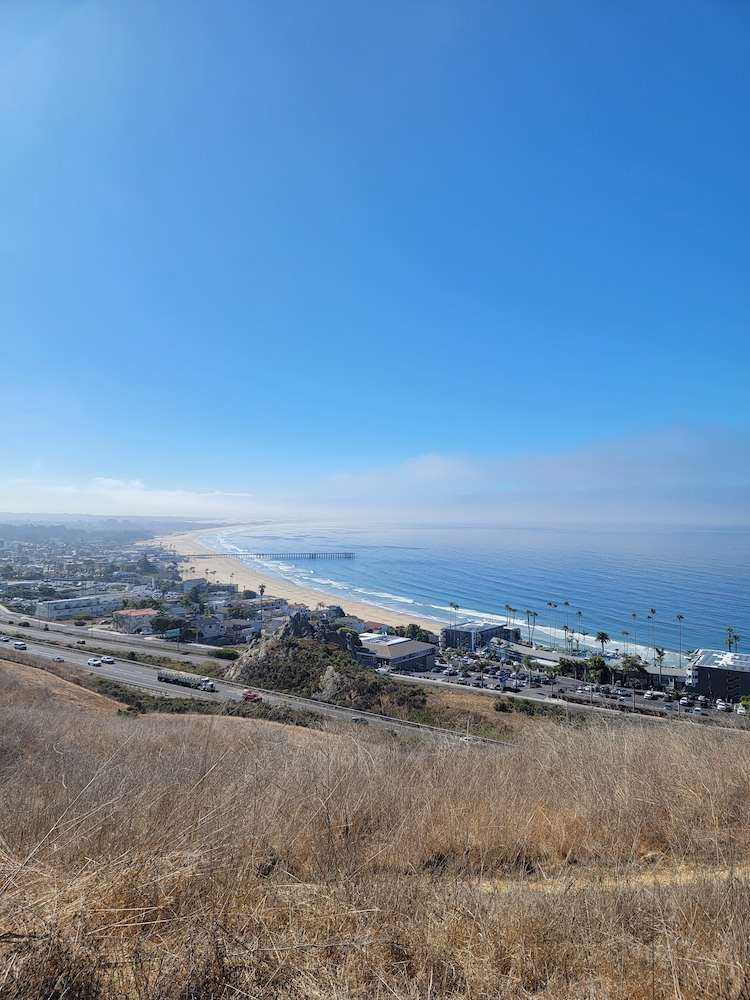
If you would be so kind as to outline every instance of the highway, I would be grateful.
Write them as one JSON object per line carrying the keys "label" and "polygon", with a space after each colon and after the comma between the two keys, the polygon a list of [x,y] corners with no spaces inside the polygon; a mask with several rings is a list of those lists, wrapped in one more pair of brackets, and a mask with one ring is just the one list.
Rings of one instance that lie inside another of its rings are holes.
{"label": "highway", "polygon": [[[81,628],[56,622],[45,623],[29,616],[19,616],[0,604],[0,631],[29,643],[29,651],[50,658],[60,655],[69,663],[115,681],[172,696],[210,698],[223,700],[241,697],[242,685],[216,680],[217,693],[196,692],[161,683],[156,678],[156,667],[124,659],[129,650],[159,656],[165,656],[198,670],[215,664],[215,647],[193,644],[177,646],[160,638],[128,635],[101,626]],[[350,710],[295,696],[254,688],[268,705],[285,705],[291,708],[307,709],[327,718],[350,723],[354,716],[362,716],[375,728],[413,733],[419,726],[396,719]],[[592,692],[573,701],[554,697],[554,689],[544,687],[505,693],[510,697],[524,699],[539,704],[573,707],[598,714],[621,714],[626,707]],[[450,690],[465,691],[495,697],[502,693],[498,690],[461,685],[437,671],[431,674],[393,674],[394,678],[407,683]],[[87,659],[100,655],[95,650],[111,652],[117,662],[113,665],[88,666]],[[645,702],[640,695],[633,704],[658,711],[652,718],[666,718],[670,715],[659,702]],[[575,688],[573,679],[562,679],[560,687]],[[720,716],[712,709],[707,709],[710,718]],[[685,714],[685,710],[677,707],[675,714]],[[30,622],[28,627],[20,626],[21,621]],[[435,730],[449,735],[450,730]]]}
{"label": "highway", "polygon": [[[9,660],[14,661],[14,641],[24,641],[27,645],[26,653],[51,661],[61,657],[63,663],[132,687],[173,697],[223,701],[239,701],[246,687],[261,695],[265,704],[309,711],[331,721],[355,725],[354,719],[367,723],[371,728],[408,737],[416,733],[441,737],[456,742],[460,735],[453,731],[406,722],[400,719],[341,707],[313,700],[213,678],[217,691],[212,693],[181,687],[157,681],[158,667],[123,658],[127,648],[110,664],[89,665],[89,659],[99,659],[99,654],[93,652],[91,648],[113,648],[108,635],[97,634],[92,642],[87,634],[86,645],[79,646],[76,637],[81,629],[52,627],[47,632],[41,627],[17,627],[17,621],[30,619],[13,619],[14,625],[0,617],[0,633],[5,632],[9,638],[7,644],[0,640],[0,658],[6,655]],[[148,643],[145,650],[153,654],[175,654],[174,645],[155,640],[158,644]],[[200,668],[209,657],[192,653],[180,658],[184,662]],[[130,642],[127,647],[143,652],[144,642]]]}

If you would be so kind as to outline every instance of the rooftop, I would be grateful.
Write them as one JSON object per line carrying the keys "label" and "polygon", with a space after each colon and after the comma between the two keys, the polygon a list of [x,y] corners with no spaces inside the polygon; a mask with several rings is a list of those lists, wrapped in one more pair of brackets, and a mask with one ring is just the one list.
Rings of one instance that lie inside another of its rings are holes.
{"label": "rooftop", "polygon": [[693,667],[699,667],[728,670],[746,672],[750,672],[750,654],[737,653],[728,651],[698,649],[690,664]]}
{"label": "rooftop", "polygon": [[505,628],[509,627],[504,622],[474,621],[467,621],[451,625],[444,626],[444,629],[451,630],[458,630],[479,633],[500,628]]}

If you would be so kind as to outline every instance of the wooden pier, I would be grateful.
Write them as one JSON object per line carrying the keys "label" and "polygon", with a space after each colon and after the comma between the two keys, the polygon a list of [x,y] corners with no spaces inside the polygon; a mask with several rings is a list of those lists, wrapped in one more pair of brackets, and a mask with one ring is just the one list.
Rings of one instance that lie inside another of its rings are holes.
{"label": "wooden pier", "polygon": [[282,561],[289,562],[313,560],[342,560],[355,558],[355,552],[317,552],[295,553],[255,553],[251,552],[231,553],[203,553],[179,554],[172,557],[180,560],[191,559],[207,559],[222,558],[240,560],[247,558],[268,561]]}

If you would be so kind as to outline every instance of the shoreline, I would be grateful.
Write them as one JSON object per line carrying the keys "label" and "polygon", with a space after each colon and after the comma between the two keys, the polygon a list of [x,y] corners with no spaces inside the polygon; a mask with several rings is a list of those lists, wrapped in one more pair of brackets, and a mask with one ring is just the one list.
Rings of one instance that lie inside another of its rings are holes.
{"label": "shoreline", "polygon": [[196,540],[212,529],[202,528],[194,530],[156,537],[153,542],[180,555],[204,553],[217,557],[197,560],[189,560],[180,564],[182,570],[195,566],[197,576],[203,577],[206,572],[215,572],[215,581],[223,583],[237,583],[241,589],[257,590],[261,584],[265,586],[268,596],[305,604],[313,610],[319,602],[340,606],[346,614],[368,621],[380,622],[394,627],[412,623],[434,634],[439,634],[440,628],[449,623],[407,615],[364,602],[348,599],[341,599],[327,592],[298,586],[258,572],[235,558],[221,556]]}
{"label": "shoreline", "polygon": [[[449,621],[409,615],[373,604],[297,585],[260,572],[236,559],[229,553],[218,553],[199,542],[198,538],[213,530],[220,530],[214,522],[211,526],[155,537],[152,541],[182,556],[200,552],[216,558],[203,558],[182,563],[183,570],[195,565],[197,577],[203,578],[206,572],[215,573],[214,582],[235,583],[242,589],[258,590],[261,585],[265,586],[268,596],[304,604],[313,610],[320,602],[339,605],[346,614],[368,621],[380,622],[395,627],[413,623],[438,636],[441,628],[449,625]],[[545,637],[546,627],[542,625],[531,626],[537,631],[534,648],[543,656],[553,640]],[[594,655],[600,652],[593,642],[593,636],[588,636],[588,643],[580,643],[582,655]],[[667,669],[677,667],[678,650],[667,649],[664,667]],[[528,624],[523,618],[514,615],[512,623],[521,630],[522,639],[526,634]],[[618,646],[622,657],[624,643],[612,636],[610,647],[606,652],[611,655]],[[639,643],[637,648],[648,663],[651,659],[645,644]],[[245,527],[245,523],[229,522],[223,528]],[[503,616],[495,614],[487,617],[499,619]],[[559,634],[554,639],[563,639],[558,629]]]}

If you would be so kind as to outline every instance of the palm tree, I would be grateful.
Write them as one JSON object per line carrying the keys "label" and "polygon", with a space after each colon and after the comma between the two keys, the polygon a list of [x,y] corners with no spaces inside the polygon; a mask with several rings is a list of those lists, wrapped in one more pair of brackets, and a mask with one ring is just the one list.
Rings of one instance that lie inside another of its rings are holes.
{"label": "palm tree", "polygon": [[604,645],[611,641],[608,633],[603,631],[599,631],[596,635],[596,642],[601,644],[602,651],[602,655],[604,655]]}
{"label": "palm tree", "polygon": [[263,596],[266,590],[265,584],[261,584],[258,589],[259,594],[260,598],[260,616],[261,628],[262,626],[262,620],[263,622],[262,613],[262,604]]}
{"label": "palm tree", "polygon": [[530,609],[526,609],[523,613],[524,613],[527,623],[527,630],[528,642],[531,643],[531,615],[532,613]]}
{"label": "palm tree", "polygon": [[[553,617],[553,623],[554,633],[556,633],[556,612],[558,605],[554,601],[552,605]],[[556,648],[556,643],[557,642],[553,641],[553,648]]]}
{"label": "palm tree", "polygon": [[736,634],[734,634],[733,639],[735,650],[735,652],[738,652],[738,645],[741,640],[740,636]]}
{"label": "palm tree", "polygon": [[570,640],[569,637],[569,628],[566,623],[562,628],[564,635],[564,649],[567,654],[568,651],[568,644]]}
{"label": "palm tree", "polygon": [[655,662],[658,663],[659,671],[659,683],[661,688],[662,682],[662,667],[665,655],[665,649],[661,647],[654,646],[655,656]]}
{"label": "palm tree", "polygon": [[449,604],[453,617],[452,623],[452,627],[455,628],[456,622],[456,614],[459,609],[459,605],[454,602],[450,602]]}
{"label": "palm tree", "polygon": [[553,602],[547,600],[548,612],[548,618],[550,639],[550,643],[552,646],[552,614]]}
{"label": "palm tree", "polygon": [[634,624],[634,651],[635,655],[639,655],[637,653],[637,614],[632,612],[632,616]]}
{"label": "palm tree", "polygon": [[629,632],[625,630],[621,631],[621,635],[624,641],[626,649],[626,655],[628,655],[629,649],[628,640]]}
{"label": "palm tree", "polygon": [[537,611],[531,611],[532,626],[531,629],[531,640],[533,644],[533,638],[536,625]]}
{"label": "palm tree", "polygon": [[732,627],[726,627],[727,637],[724,642],[727,646],[730,652],[734,641],[734,632]]}
{"label": "palm tree", "polygon": [[653,620],[651,615],[646,615],[647,623],[647,655],[646,659],[648,659],[651,646],[651,627],[649,623]]}
{"label": "palm tree", "polygon": [[682,621],[684,620],[684,616],[681,614],[677,614],[675,617],[678,622],[679,632],[679,657],[680,669],[682,666]]}
{"label": "palm tree", "polygon": [[654,647],[654,654],[656,650],[655,623],[656,611],[657,609],[651,608],[650,613],[652,624],[652,643]]}
{"label": "palm tree", "polygon": [[585,630],[584,630],[580,632],[581,638],[584,642],[584,646],[586,645],[585,640],[588,634]]}

